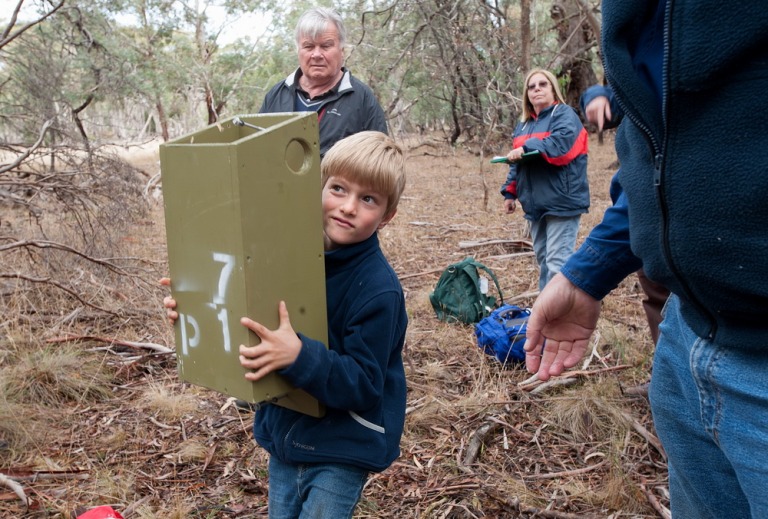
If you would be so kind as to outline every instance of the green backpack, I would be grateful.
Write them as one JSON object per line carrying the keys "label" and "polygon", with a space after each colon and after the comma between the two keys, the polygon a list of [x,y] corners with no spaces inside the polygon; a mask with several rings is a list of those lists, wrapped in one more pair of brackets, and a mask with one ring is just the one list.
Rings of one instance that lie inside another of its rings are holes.
{"label": "green backpack", "polygon": [[503,297],[497,278],[491,269],[471,257],[467,257],[459,263],[449,265],[442,273],[433,292],[428,296],[439,320],[447,322],[454,322],[458,321],[467,324],[476,323],[489,314],[494,308],[496,304],[496,298],[488,294],[487,283],[481,280],[481,276],[478,270],[484,270],[494,282],[500,299],[503,304]]}

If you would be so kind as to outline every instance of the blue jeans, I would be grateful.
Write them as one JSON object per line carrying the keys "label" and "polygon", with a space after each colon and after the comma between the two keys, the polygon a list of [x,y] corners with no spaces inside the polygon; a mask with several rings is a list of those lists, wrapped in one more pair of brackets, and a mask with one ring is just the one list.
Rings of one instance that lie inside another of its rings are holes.
{"label": "blue jeans", "polygon": [[363,487],[368,477],[367,471],[349,465],[328,463],[308,464],[294,464],[284,463],[271,456],[269,462],[269,478],[268,511],[269,519],[336,519],[351,518],[361,495]]}
{"label": "blue jeans", "polygon": [[768,349],[768,334],[761,350],[753,351],[721,347],[716,342],[697,337],[683,320],[679,312],[680,300],[672,294],[666,306],[654,359],[649,395],[655,427],[668,456],[669,480],[672,516],[676,519],[768,518]]}
{"label": "blue jeans", "polygon": [[548,281],[558,273],[566,261],[574,251],[581,216],[567,217],[545,216],[537,221],[531,221],[531,234],[533,241],[533,247],[540,270],[539,283],[539,290],[543,290]]}

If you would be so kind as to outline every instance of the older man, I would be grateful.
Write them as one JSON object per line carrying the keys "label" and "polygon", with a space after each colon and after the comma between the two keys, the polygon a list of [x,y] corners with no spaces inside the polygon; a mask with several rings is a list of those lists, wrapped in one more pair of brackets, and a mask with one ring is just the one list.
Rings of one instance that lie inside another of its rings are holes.
{"label": "older man", "polygon": [[357,79],[343,66],[346,31],[340,15],[331,9],[314,8],[305,12],[298,21],[295,34],[300,67],[268,92],[260,109],[260,113],[315,111],[319,115],[320,153],[322,157],[334,143],[347,136],[365,130],[374,130],[388,133],[383,110],[369,87]]}

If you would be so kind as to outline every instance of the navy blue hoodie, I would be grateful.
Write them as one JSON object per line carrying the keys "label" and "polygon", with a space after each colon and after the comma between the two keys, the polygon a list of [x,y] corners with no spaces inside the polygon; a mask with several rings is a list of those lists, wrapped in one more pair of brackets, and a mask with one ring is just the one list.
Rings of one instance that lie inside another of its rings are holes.
{"label": "navy blue hoodie", "polygon": [[603,2],[603,47],[606,75],[625,116],[617,131],[616,148],[622,166],[616,180],[623,190],[599,226],[560,271],[576,285],[600,299],[624,277],[642,265],[647,275],[680,297],[682,315],[695,333],[729,347],[765,349],[768,334],[768,221],[768,133],[764,127],[768,107],[768,11],[762,1],[724,2],[713,0],[669,0],[656,4],[629,0]]}
{"label": "navy blue hoodie", "polygon": [[295,363],[279,372],[296,387],[303,389],[326,405],[326,415],[319,419],[274,405],[262,406],[254,416],[254,434],[257,442],[273,456],[286,463],[343,463],[376,472],[384,470],[400,455],[399,444],[404,425],[406,400],[406,383],[402,357],[407,321],[404,296],[399,280],[380,249],[376,232],[368,240],[325,253],[325,259],[329,341],[328,347],[299,333],[303,346]]}

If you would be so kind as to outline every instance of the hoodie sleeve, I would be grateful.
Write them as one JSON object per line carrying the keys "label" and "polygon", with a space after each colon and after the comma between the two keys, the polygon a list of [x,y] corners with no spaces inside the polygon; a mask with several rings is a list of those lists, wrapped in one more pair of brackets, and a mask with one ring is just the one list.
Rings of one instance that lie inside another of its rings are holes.
{"label": "hoodie sleeve", "polygon": [[607,209],[601,222],[591,232],[583,244],[568,260],[561,271],[572,283],[596,299],[601,300],[626,277],[642,267],[642,263],[632,252],[630,247],[627,199],[618,182],[617,175],[612,178],[611,195],[616,197],[613,205]]}
{"label": "hoodie sleeve", "polygon": [[377,404],[383,397],[386,373],[394,359],[399,357],[398,349],[401,345],[405,331],[401,316],[404,304],[401,294],[394,290],[374,295],[357,309],[346,322],[340,351],[329,350],[320,342],[299,334],[302,341],[302,347],[298,358],[292,365],[280,371],[290,383],[305,390],[327,406],[339,409],[363,411]]}

